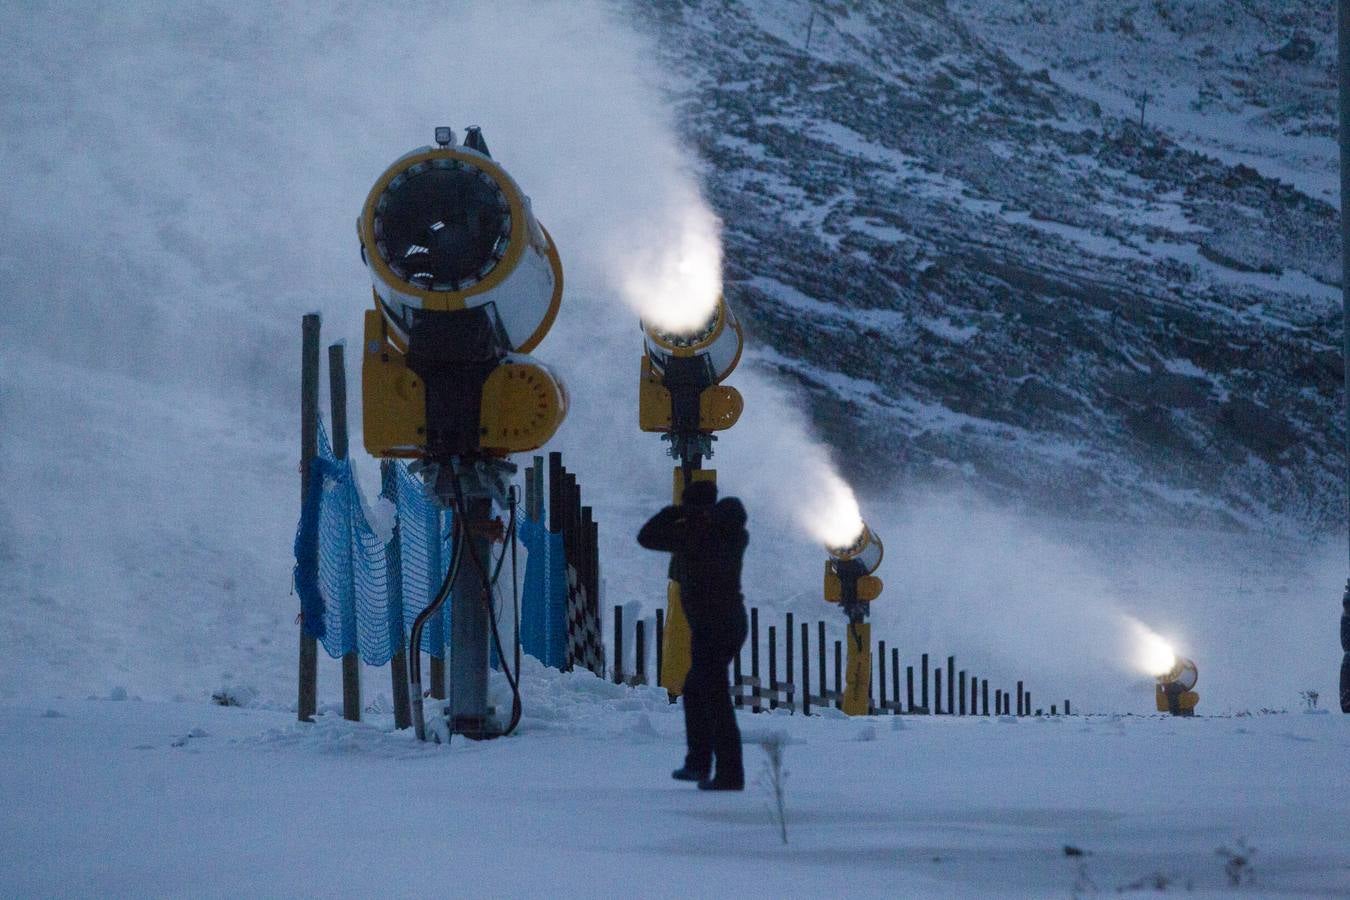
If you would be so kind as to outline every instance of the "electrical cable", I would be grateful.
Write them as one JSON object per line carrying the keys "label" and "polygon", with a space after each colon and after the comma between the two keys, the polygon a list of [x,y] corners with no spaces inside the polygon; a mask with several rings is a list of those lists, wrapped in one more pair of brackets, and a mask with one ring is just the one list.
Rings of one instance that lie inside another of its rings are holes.
{"label": "electrical cable", "polygon": [[[514,662],[517,679],[520,675],[521,657],[520,609],[517,551],[517,537],[518,527],[514,522],[510,532],[512,569],[513,614],[514,648]],[[513,518],[515,514],[518,501],[517,487],[513,484],[510,489],[510,496]]]}
{"label": "electrical cable", "polygon": [[452,523],[452,558],[441,586],[432,602],[415,619],[410,633],[409,652],[409,686],[414,715],[415,732],[419,740],[426,740],[421,678],[421,634],[426,623],[446,601],[462,560],[463,552],[463,523],[457,514]]}

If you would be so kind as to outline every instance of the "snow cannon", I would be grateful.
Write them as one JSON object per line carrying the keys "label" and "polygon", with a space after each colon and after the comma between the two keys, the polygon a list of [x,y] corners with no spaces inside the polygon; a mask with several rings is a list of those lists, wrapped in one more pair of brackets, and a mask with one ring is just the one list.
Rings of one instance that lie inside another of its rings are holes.
{"label": "snow cannon", "polygon": [[853,543],[845,547],[827,548],[824,576],[824,600],[839,604],[848,621],[846,680],[842,708],[847,715],[870,715],[871,655],[870,626],[865,620],[869,611],[869,604],[880,596],[884,585],[881,579],[873,574],[880,567],[885,550],[879,538],[865,523]]}
{"label": "snow cannon", "polygon": [[1198,700],[1198,694],[1192,690],[1198,681],[1198,672],[1195,662],[1177,655],[1170,670],[1156,676],[1157,683],[1155,691],[1156,707],[1159,712],[1167,712],[1175,716],[1193,716]]}
{"label": "snow cannon", "polygon": [[[507,666],[492,596],[501,567],[490,573],[490,542],[509,538],[493,509],[514,510],[509,483],[515,468],[508,455],[541,447],[556,431],[566,414],[567,398],[560,381],[541,363],[527,355],[548,333],[562,303],[563,275],[558,252],[517,183],[491,156],[480,129],[468,127],[462,146],[449,127],[435,129],[435,144],[409,152],[386,169],[371,188],[357,222],[361,256],[372,278],[374,307],[365,313],[362,377],[365,446],[374,456],[412,458],[440,508],[453,511],[453,551],[445,578],[434,598],[413,622],[408,656],[410,700],[418,739],[427,740],[421,681],[421,634],[426,623],[448,600],[450,609],[449,678],[453,688],[443,724],[436,722],[431,734],[486,738],[512,732],[521,715],[517,675]],[[513,693],[511,720],[501,725],[486,706],[490,638]]]}
{"label": "snow cannon", "polygon": [[472,126],[459,146],[450,128],[436,128],[436,145],[413,150],[388,167],[371,188],[357,222],[361,254],[372,279],[374,308],[366,313],[363,361],[363,405],[365,446],[374,456],[416,458],[440,462],[475,455],[499,457],[540,447],[556,432],[566,414],[567,400],[562,384],[544,365],[526,355],[543,340],[559,311],[564,279],[558,253],[546,229],[535,219],[529,199],[503,167],[492,159],[480,130]]}
{"label": "snow cannon", "polygon": [[[730,307],[720,295],[710,317],[700,326],[689,331],[674,332],[649,322],[643,324],[644,344],[639,383],[639,424],[641,431],[657,433],[670,444],[667,453],[679,462],[673,473],[673,503],[680,503],[685,488],[695,481],[716,481],[716,471],[703,468],[703,461],[713,456],[714,433],[734,427],[743,410],[743,398],[733,387],[722,384],[739,363],[743,348],[743,331]],[[690,632],[680,599],[678,582],[669,580],[660,679],[673,701],[681,692],[690,664]]]}
{"label": "snow cannon", "polygon": [[744,407],[741,395],[733,388],[721,384],[738,365],[743,349],[743,334],[739,322],[725,300],[720,297],[710,317],[702,326],[686,333],[670,333],[650,323],[644,324],[644,340],[639,397],[639,424],[642,431],[659,433],[670,442],[669,454],[680,461],[685,473],[699,468],[702,460],[713,455],[714,432],[728,429],[737,422]]}

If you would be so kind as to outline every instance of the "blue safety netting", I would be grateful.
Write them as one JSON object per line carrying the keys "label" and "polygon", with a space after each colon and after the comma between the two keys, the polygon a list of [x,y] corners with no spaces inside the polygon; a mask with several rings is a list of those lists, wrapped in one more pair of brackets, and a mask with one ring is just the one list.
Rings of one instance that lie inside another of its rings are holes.
{"label": "blue safety netting", "polygon": [[[295,585],[301,601],[303,627],[335,658],[354,652],[368,665],[383,665],[406,643],[415,618],[427,607],[442,584],[452,556],[452,516],[429,497],[423,484],[398,462],[382,466],[381,499],[392,505],[393,528],[387,540],[372,527],[349,461],[335,458],[326,431],[319,423],[319,454],[310,466],[310,482],[295,539]],[[521,600],[521,649],[550,666],[563,667],[566,656],[566,565],[561,536],[518,511],[519,535],[527,555]],[[420,649],[436,657],[444,657],[448,641],[450,604],[448,600],[424,627]]]}
{"label": "blue safety netting", "polygon": [[566,609],[567,587],[566,565],[562,534],[549,532],[544,523],[522,515],[519,526],[520,539],[528,554],[523,581],[521,619],[521,641],[523,651],[550,666],[562,668],[566,661],[567,634]]}

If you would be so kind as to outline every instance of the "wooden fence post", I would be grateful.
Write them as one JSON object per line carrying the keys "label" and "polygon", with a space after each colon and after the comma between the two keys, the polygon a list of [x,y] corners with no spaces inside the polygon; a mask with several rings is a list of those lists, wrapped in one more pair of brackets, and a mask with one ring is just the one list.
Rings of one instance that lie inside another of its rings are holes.
{"label": "wooden fence post", "polygon": [[1068,716],[1072,715],[1071,710],[1071,706],[1070,702],[1067,698],[1064,702],[1064,715]]}
{"label": "wooden fence post", "polygon": [[797,698],[793,690],[793,683],[795,671],[794,648],[794,626],[793,614],[788,612],[785,619],[785,676],[787,688],[789,695],[787,702],[788,707],[795,715]]}
{"label": "wooden fence post", "polygon": [[981,688],[982,702],[982,715],[986,717],[990,716],[989,709],[989,683],[987,678],[983,680]]}
{"label": "wooden fence post", "polygon": [[887,669],[886,646],[885,641],[878,641],[878,708],[880,712],[884,713],[886,709],[887,699],[886,673]]}
{"label": "wooden fence post", "polygon": [[[309,475],[312,462],[317,455],[318,439],[318,406],[320,319],[319,314],[306,314],[302,320],[301,439],[300,477],[302,507],[309,499]],[[306,632],[302,621],[299,637],[298,691],[297,714],[300,721],[313,721],[317,706],[317,640]]]}
{"label": "wooden fence post", "polygon": [[1016,716],[1023,716],[1024,702],[1025,695],[1024,692],[1023,682],[1019,680],[1017,683],[1017,711]]}
{"label": "wooden fence post", "polygon": [[614,646],[613,679],[615,684],[622,684],[623,655],[622,634],[623,619],[622,606],[615,604],[613,612],[614,620],[613,624],[614,630]]}
{"label": "wooden fence post", "polygon": [[943,715],[942,702],[942,686],[943,670],[939,665],[934,671],[934,703],[933,714],[938,715]]}
{"label": "wooden fence post", "polygon": [[801,622],[801,657],[802,663],[801,676],[800,702],[803,715],[810,715],[810,657],[808,645],[809,635],[809,623]]}
{"label": "wooden fence post", "polygon": [[956,684],[954,656],[948,656],[947,661],[947,688],[948,692],[947,701],[947,712],[950,716],[956,713],[956,706],[954,699]]}
{"label": "wooden fence post", "polygon": [[921,708],[926,714],[931,712],[929,693],[929,654],[925,653],[921,655]]}
{"label": "wooden fence post", "polygon": [[825,703],[825,696],[828,691],[826,665],[826,624],[821,619],[818,623],[818,638],[817,657],[819,673],[818,677],[819,683],[819,697]]}
{"label": "wooden fence post", "polygon": [[842,709],[843,698],[842,659],[842,641],[836,640],[834,643],[834,677],[836,700],[836,707]]}
{"label": "wooden fence post", "polygon": [[906,667],[907,697],[906,710],[910,713],[915,713],[914,692],[914,669],[912,665]]}
{"label": "wooden fence post", "polygon": [[638,619],[635,624],[635,665],[634,680],[636,684],[643,685],[647,684],[646,672],[645,619]]}
{"label": "wooden fence post", "polygon": [[[963,716],[966,715],[966,694],[967,674],[965,670],[960,670],[959,675],[959,688],[958,692],[959,702],[959,715]],[[958,712],[954,709],[953,712]]]}
{"label": "wooden fence post", "polygon": [[768,629],[768,658],[769,669],[768,678],[770,693],[769,709],[777,709],[777,689],[778,685],[777,676],[776,627],[771,625]]}
{"label": "wooden fence post", "polygon": [[899,713],[900,699],[900,689],[899,685],[900,671],[898,648],[892,648],[891,652],[892,692],[894,705]]}
{"label": "wooden fence post", "polygon": [[[347,402],[344,351],[343,344],[336,343],[329,346],[328,351],[331,423],[332,427],[332,448],[335,459],[346,460],[348,453]],[[361,712],[360,665],[358,650],[354,649],[343,654],[341,663],[342,669],[343,718],[350,721],[360,721]]]}
{"label": "wooden fence post", "polygon": [[756,713],[761,711],[762,684],[760,677],[759,628],[759,611],[757,607],[753,607],[750,611],[751,629],[751,677],[755,683],[752,689],[752,710]]}

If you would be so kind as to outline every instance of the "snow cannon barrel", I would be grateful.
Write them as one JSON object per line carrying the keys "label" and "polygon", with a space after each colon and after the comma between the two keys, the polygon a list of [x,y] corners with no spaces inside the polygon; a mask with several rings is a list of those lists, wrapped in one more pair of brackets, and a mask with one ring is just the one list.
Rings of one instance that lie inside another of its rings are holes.
{"label": "snow cannon barrel", "polygon": [[839,562],[855,561],[862,566],[863,574],[871,575],[880,565],[885,551],[879,537],[864,523],[861,530],[853,543],[845,547],[827,548],[830,557]]}
{"label": "snow cannon barrel", "polygon": [[412,327],[428,313],[457,311],[491,306],[510,350],[528,353],[542,341],[557,314],[562,298],[563,276],[559,255],[546,229],[535,219],[530,201],[507,171],[490,157],[479,129],[469,128],[465,145],[454,145],[450,129],[438,129],[438,147],[423,147],[399,158],[374,182],[357,223],[361,247],[381,310],[397,337],[405,342]]}
{"label": "snow cannon barrel", "polygon": [[436,144],[406,153],[383,172],[369,192],[357,223],[362,257],[372,278],[375,308],[367,313],[363,362],[363,400],[366,445],[371,454],[440,460],[477,455],[499,456],[538,448],[555,433],[566,413],[567,398],[559,380],[545,367],[525,354],[541,343],[556,317],[562,298],[563,276],[559,255],[546,229],[535,219],[529,199],[502,166],[492,159],[479,128],[468,128],[464,145],[456,145],[450,128],[437,128]]}
{"label": "snow cannon barrel", "polygon": [[663,376],[673,374],[684,364],[680,360],[691,360],[697,371],[697,377],[705,386],[721,383],[738,365],[743,349],[743,334],[740,324],[728,304],[719,296],[716,306],[708,320],[700,327],[688,333],[670,333],[653,324],[644,323],[644,348],[656,373]]}
{"label": "snow cannon barrel", "polygon": [[644,431],[668,434],[672,443],[670,454],[697,469],[698,460],[712,455],[712,432],[728,429],[737,422],[743,410],[743,399],[735,389],[721,384],[739,364],[743,347],[743,335],[740,324],[724,299],[719,297],[715,308],[703,326],[688,332],[678,333],[668,332],[651,323],[644,323],[644,353],[642,358],[639,397],[639,426]]}
{"label": "snow cannon barrel", "polygon": [[1198,671],[1196,665],[1192,660],[1177,656],[1170,670],[1157,676],[1156,697],[1156,705],[1159,712],[1168,712],[1173,715],[1192,716],[1198,701],[1198,694],[1193,691],[1198,679]]}

